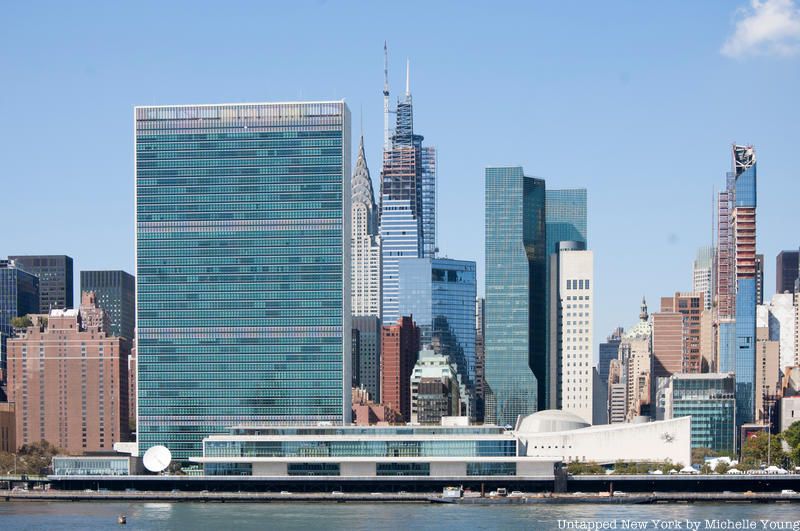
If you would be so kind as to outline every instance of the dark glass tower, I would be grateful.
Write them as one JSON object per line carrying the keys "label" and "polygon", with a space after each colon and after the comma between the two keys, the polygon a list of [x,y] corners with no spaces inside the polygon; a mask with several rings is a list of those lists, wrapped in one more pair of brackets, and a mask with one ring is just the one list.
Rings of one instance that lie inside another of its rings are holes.
{"label": "dark glass tower", "polygon": [[202,454],[201,439],[239,423],[349,423],[351,414],[350,169],[350,113],[344,102],[238,104],[143,107],[135,108],[135,139],[137,239],[138,436],[140,452],[158,444],[167,445],[178,460]]}
{"label": "dark glass tower", "polygon": [[543,180],[525,176],[521,167],[490,167],[485,170],[486,178],[486,301],[485,374],[486,396],[485,411],[486,421],[507,425],[514,425],[518,416],[532,413],[538,410],[538,397],[545,395],[547,363],[546,336],[546,255],[545,184]]}
{"label": "dark glass tower", "polygon": [[47,312],[52,309],[68,309],[73,308],[73,259],[65,255],[29,255],[25,256],[9,256],[9,260],[14,260],[21,268],[39,278],[39,307],[41,312]]}
{"label": "dark glass tower", "polygon": [[776,258],[776,293],[781,294],[787,292],[792,293],[795,287],[795,283],[800,276],[800,251],[790,251],[786,250],[780,252]]}
{"label": "dark glass tower", "polygon": [[135,326],[135,277],[127,272],[119,270],[80,271],[80,278],[81,292],[91,291],[95,293],[97,306],[103,310],[109,318],[109,331],[111,335],[124,337],[130,340],[134,340]]}
{"label": "dark glass tower", "polygon": [[14,261],[0,260],[0,368],[5,376],[6,362],[6,339],[12,335],[13,329],[11,321],[16,317],[39,313],[39,279],[35,276],[22,269]]}

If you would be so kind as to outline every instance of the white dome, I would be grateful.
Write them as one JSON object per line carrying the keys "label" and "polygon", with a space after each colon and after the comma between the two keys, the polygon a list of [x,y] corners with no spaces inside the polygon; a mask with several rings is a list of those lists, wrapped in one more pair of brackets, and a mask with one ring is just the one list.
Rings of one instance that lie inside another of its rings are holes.
{"label": "white dome", "polygon": [[522,433],[540,433],[566,431],[592,426],[587,422],[576,414],[567,411],[559,410],[543,410],[527,416],[523,417],[519,423],[517,432]]}

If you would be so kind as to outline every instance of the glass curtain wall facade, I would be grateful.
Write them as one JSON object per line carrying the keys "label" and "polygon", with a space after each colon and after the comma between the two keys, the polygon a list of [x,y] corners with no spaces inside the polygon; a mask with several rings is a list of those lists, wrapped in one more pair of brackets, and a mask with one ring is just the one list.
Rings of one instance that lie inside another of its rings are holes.
{"label": "glass curtain wall facade", "polygon": [[73,275],[73,260],[70,256],[62,255],[26,255],[24,256],[9,256],[9,260],[14,260],[20,268],[38,277],[39,281],[39,307],[41,312],[47,312],[53,309],[70,309],[74,307],[73,292],[74,288]]}
{"label": "glass curtain wall facade", "polygon": [[752,146],[741,146],[733,145],[733,167],[735,178],[735,193],[733,215],[733,223],[735,244],[736,284],[735,314],[736,346],[735,359],[737,424],[753,422],[755,415],[755,358],[757,288],[756,253],[756,199],[757,169],[755,152]]}
{"label": "glass curtain wall facade", "polygon": [[109,331],[111,335],[124,337],[130,340],[134,340],[135,326],[135,277],[124,271],[118,270],[116,271],[81,271],[80,278],[81,292],[90,291],[95,293],[97,306],[104,310],[110,321]]}
{"label": "glass curtain wall facade", "polygon": [[202,438],[240,422],[349,422],[351,410],[350,183],[350,114],[344,102],[316,102],[144,107],[135,108],[135,151],[137,215],[138,435],[140,452],[158,443],[169,447],[177,460],[200,454]]}
{"label": "glass curtain wall facade", "polygon": [[456,365],[461,381],[470,391],[474,391],[475,376],[475,344],[476,326],[475,322],[476,276],[476,262],[461,260],[422,258],[401,261],[399,266],[400,310],[401,315],[412,315],[420,331],[422,345],[430,344],[435,352],[449,357],[451,363]]}
{"label": "glass curtain wall facade", "polygon": [[537,411],[538,398],[544,384],[547,362],[545,318],[546,314],[545,184],[543,180],[524,176],[522,167],[490,167],[485,170],[486,184],[486,231],[485,235],[486,263],[486,326],[485,349],[486,421],[512,426],[519,415],[526,415]]}
{"label": "glass curtain wall facade", "polygon": [[[556,189],[545,191],[546,241],[546,252],[548,256],[558,254],[558,242],[567,241],[578,242],[582,244],[584,249],[588,249],[587,236],[587,189]],[[557,369],[551,366],[552,362],[552,355],[547,360],[545,369],[546,379],[544,386],[545,392],[540,394],[538,398],[538,409],[547,409],[559,401],[551,394],[556,382],[550,382],[551,375],[557,373]],[[546,285],[551,286],[552,278],[556,273],[551,271],[551,260],[547,259],[546,263],[547,271]],[[550,331],[552,315],[549,310],[546,315],[546,329]],[[550,296],[550,290],[546,289],[545,293],[547,309],[551,307]],[[546,337],[548,353],[554,347],[550,345],[551,338],[549,332]]]}
{"label": "glass curtain wall facade", "polygon": [[423,256],[428,257],[435,257],[437,251],[436,234],[437,168],[437,157],[436,148],[431,146],[426,146],[421,148],[422,210]]}
{"label": "glass curtain wall facade", "polygon": [[39,313],[39,278],[21,269],[13,262],[0,259],[0,372],[6,375],[7,346],[6,342],[13,332],[11,321],[16,317],[32,314]]}
{"label": "glass curtain wall facade", "polygon": [[735,384],[733,374],[720,374],[673,375],[671,379],[671,406],[672,410],[671,419],[691,415],[691,444],[693,448],[710,448],[716,452],[735,453],[735,439],[736,429]]}
{"label": "glass curtain wall facade", "polygon": [[380,228],[382,264],[382,317],[384,325],[394,324],[401,315],[399,309],[399,262],[404,259],[420,257],[419,224],[412,211],[408,200],[396,200],[384,197],[382,201],[382,212]]}

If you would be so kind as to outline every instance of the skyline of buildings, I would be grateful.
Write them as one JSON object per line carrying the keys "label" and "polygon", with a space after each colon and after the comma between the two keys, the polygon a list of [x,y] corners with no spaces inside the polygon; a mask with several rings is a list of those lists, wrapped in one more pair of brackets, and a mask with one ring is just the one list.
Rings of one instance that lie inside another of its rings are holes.
{"label": "skyline of buildings", "polygon": [[[718,201],[718,245],[700,250],[692,266],[692,291],[662,298],[660,311],[649,314],[643,298],[639,323],[606,342],[596,361],[593,347],[595,302],[594,251],[588,249],[587,189],[547,189],[545,179],[525,176],[522,167],[488,167],[485,171],[486,299],[478,298],[476,262],[436,257],[437,154],[414,130],[412,101],[407,74],[406,94],[397,104],[395,132],[387,132],[377,204],[361,136],[354,166],[350,162],[350,116],[344,101],[136,107],[136,301],[132,301],[134,276],[122,271],[81,271],[81,284],[112,323],[108,333],[123,339],[138,337],[138,441],[142,451],[155,444],[166,444],[179,459],[196,453],[202,439],[241,423],[348,423],[357,403],[377,418],[429,423],[453,414],[513,427],[518,418],[546,409],[562,409],[592,424],[606,405],[610,423],[670,418],[683,377],[717,370],[735,373],[735,424],[772,421],[764,415],[766,396],[777,396],[784,362],[797,360],[797,296],[787,294],[763,305],[764,256],[756,253],[756,163],[754,147],[733,145],[734,168]],[[66,302],[72,277],[70,257],[24,257],[44,280],[58,282]],[[781,252],[777,266],[785,277],[795,276],[790,253]],[[124,310],[137,302],[138,333]],[[56,317],[73,317],[68,308]]]}

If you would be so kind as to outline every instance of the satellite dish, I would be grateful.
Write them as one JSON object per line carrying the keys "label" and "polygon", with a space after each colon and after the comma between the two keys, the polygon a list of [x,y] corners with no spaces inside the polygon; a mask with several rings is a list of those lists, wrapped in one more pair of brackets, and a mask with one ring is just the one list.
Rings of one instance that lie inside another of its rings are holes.
{"label": "satellite dish", "polygon": [[143,463],[146,469],[151,472],[156,473],[162,472],[164,470],[170,465],[172,456],[170,450],[166,447],[159,444],[148,449],[143,456]]}

